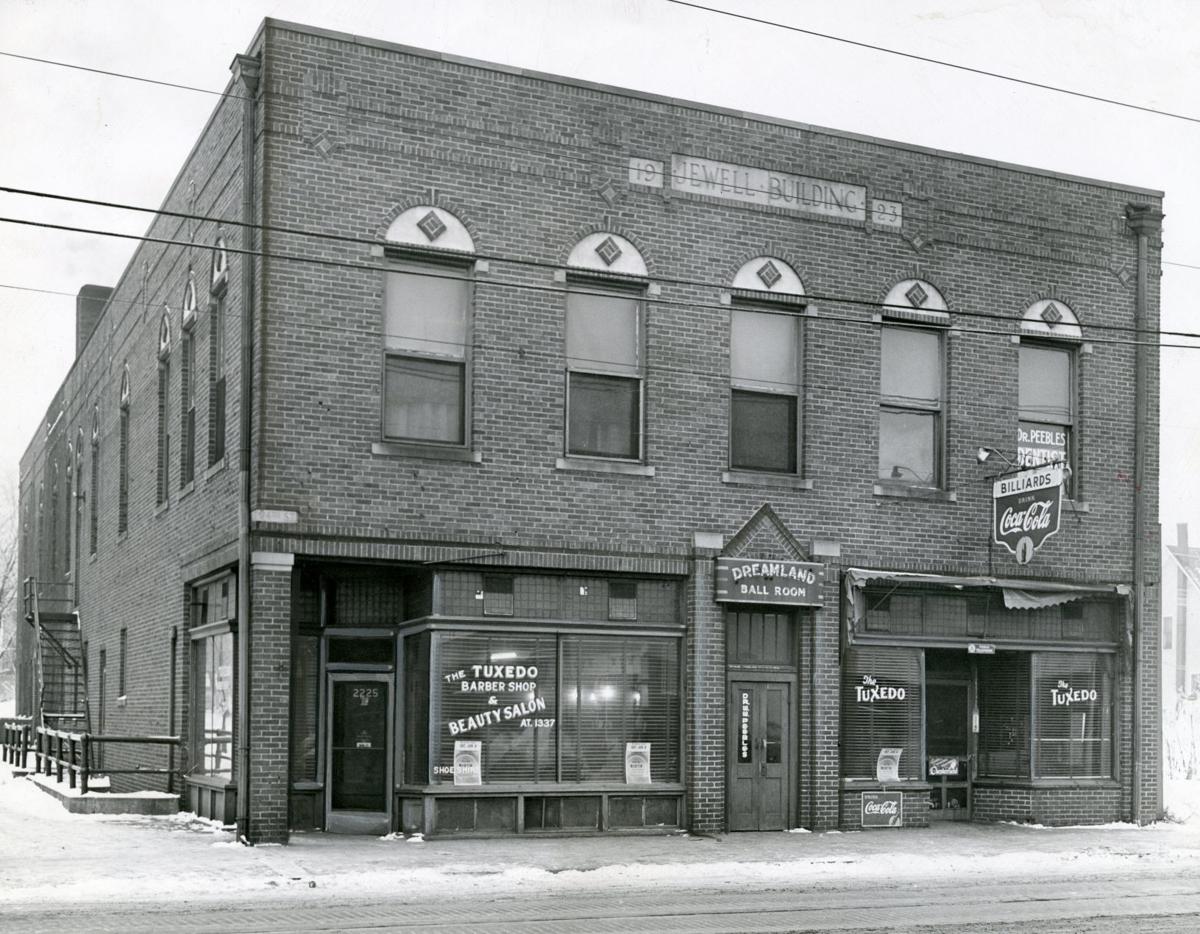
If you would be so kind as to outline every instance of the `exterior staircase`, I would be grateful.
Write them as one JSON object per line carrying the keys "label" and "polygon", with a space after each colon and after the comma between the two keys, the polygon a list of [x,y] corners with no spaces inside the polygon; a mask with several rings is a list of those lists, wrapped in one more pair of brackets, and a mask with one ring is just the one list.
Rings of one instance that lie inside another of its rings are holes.
{"label": "exterior staircase", "polygon": [[51,728],[85,732],[90,731],[90,713],[88,701],[86,662],[78,613],[73,610],[69,584],[42,584],[29,577],[24,583],[24,599],[25,619],[36,630],[35,655],[38,695],[35,725]]}

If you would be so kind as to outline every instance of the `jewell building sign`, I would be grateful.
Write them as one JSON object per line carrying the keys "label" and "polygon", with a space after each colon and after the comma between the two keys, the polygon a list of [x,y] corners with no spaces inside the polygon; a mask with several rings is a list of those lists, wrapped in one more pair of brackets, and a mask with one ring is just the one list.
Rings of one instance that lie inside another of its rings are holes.
{"label": "jewell building sign", "polygon": [[678,192],[703,195],[799,212],[863,221],[867,218],[867,193],[865,187],[769,170],[726,163],[697,157],[674,154],[671,159],[671,187]]}

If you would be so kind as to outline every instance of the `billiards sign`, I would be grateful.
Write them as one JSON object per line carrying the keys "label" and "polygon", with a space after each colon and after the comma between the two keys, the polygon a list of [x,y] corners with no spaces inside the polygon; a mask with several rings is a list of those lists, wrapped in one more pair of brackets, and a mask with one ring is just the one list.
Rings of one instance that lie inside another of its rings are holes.
{"label": "billiards sign", "polygon": [[769,561],[727,558],[717,558],[715,576],[716,602],[750,603],[795,606],[822,606],[826,569],[824,564],[789,561]]}
{"label": "billiards sign", "polygon": [[1019,564],[1028,564],[1037,549],[1051,536],[1059,532],[1064,471],[1061,462],[998,477],[993,484],[994,521],[993,526],[993,539],[1014,555]]}

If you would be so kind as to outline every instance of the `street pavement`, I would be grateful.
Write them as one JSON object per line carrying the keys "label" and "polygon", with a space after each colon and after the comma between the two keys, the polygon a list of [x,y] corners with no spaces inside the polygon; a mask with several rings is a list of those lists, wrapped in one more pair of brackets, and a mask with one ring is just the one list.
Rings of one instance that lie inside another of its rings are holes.
{"label": "street pavement", "polygon": [[429,840],[296,834],[288,846],[242,847],[229,832],[187,817],[149,819],[70,815],[30,782],[0,773],[0,931],[70,930],[138,934],[150,931],[387,931],[489,934],[557,932],[869,931],[1012,932],[1200,932],[1200,824],[1050,829],[1001,824],[948,824],[925,829],[830,833],[565,837]]}

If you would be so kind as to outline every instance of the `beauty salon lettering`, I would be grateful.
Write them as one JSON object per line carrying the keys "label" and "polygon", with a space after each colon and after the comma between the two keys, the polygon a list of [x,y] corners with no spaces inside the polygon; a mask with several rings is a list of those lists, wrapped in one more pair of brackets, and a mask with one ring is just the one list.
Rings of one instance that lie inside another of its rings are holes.
{"label": "beauty salon lettering", "polygon": [[784,561],[756,561],[728,558],[717,558],[715,571],[716,601],[801,606],[823,606],[822,591],[826,573],[824,564]]}
{"label": "beauty salon lettering", "polygon": [[[467,716],[446,720],[446,726],[451,736],[457,736],[505,722],[518,721],[518,727],[535,729],[554,726],[556,718],[534,716],[547,710],[546,700],[537,694],[539,668],[535,665],[514,665],[476,664],[443,675],[443,679],[451,691],[456,687],[459,693],[485,695],[487,707]],[[503,703],[501,694],[521,694],[524,699],[514,703]]]}

